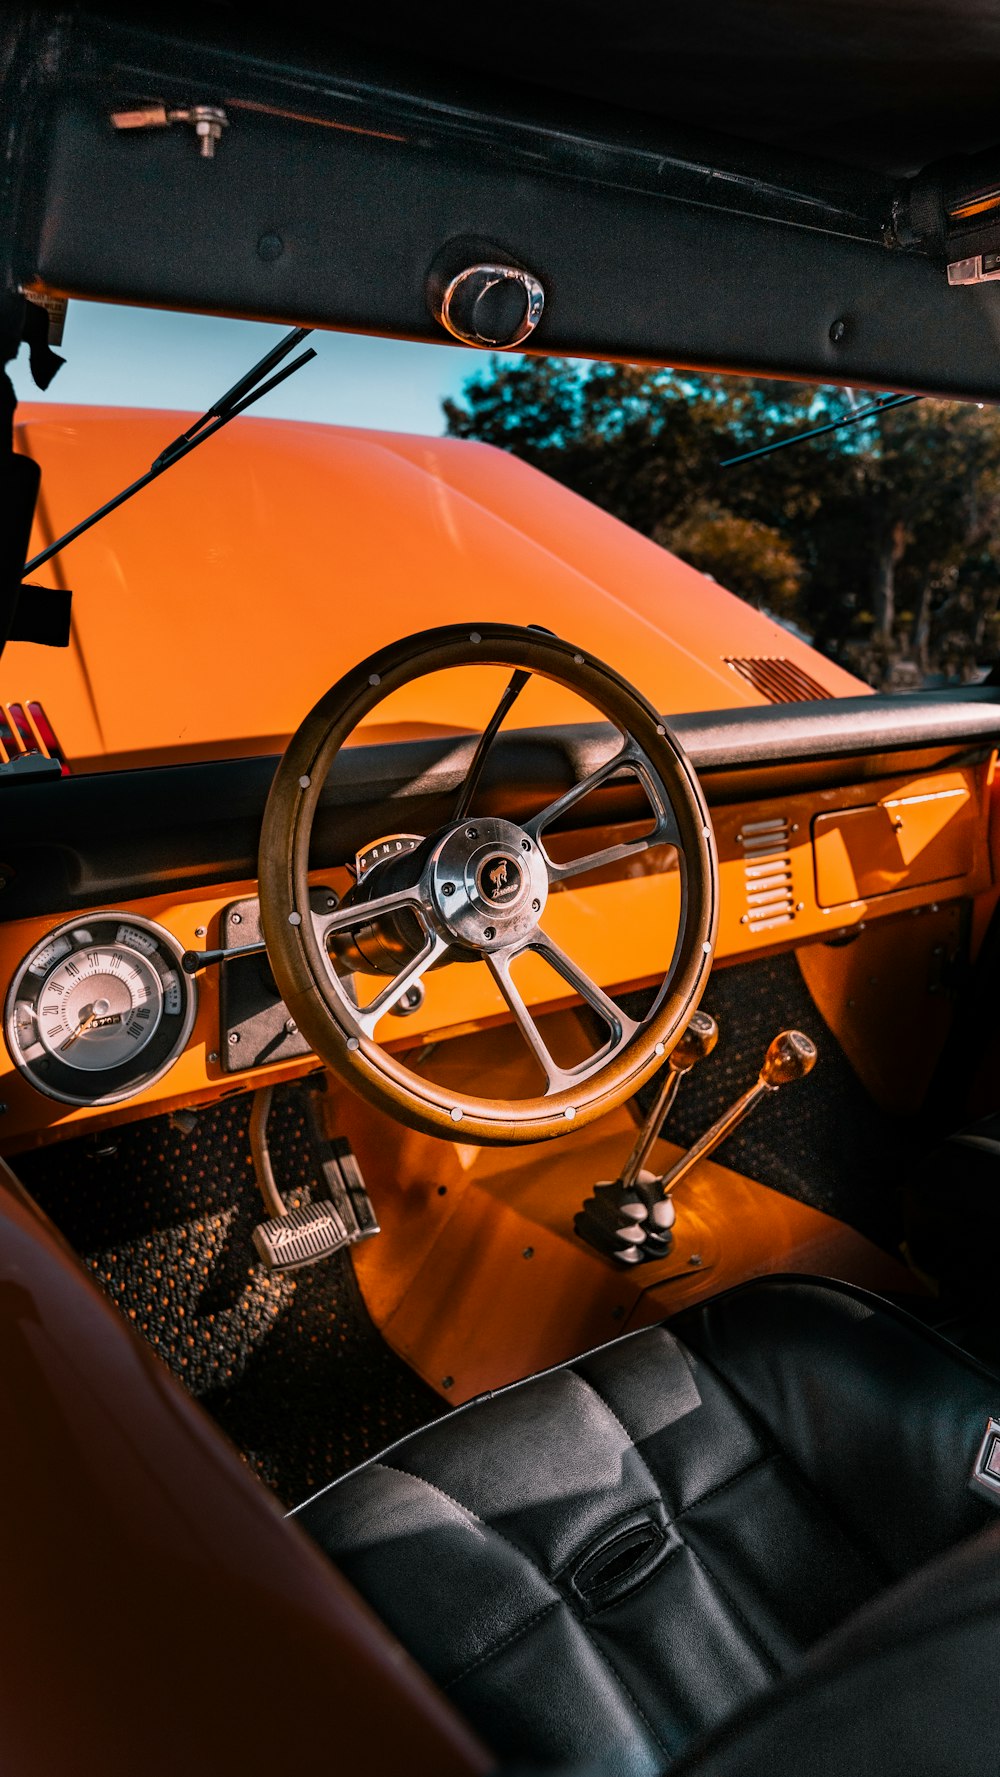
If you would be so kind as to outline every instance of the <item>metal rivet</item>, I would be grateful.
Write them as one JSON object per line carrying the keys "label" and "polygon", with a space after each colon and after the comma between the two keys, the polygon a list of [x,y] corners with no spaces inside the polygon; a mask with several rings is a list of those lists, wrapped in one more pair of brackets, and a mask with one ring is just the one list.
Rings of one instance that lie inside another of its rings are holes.
{"label": "metal rivet", "polygon": [[379,686],[381,682],[380,674],[374,673],[369,676],[368,682],[371,687],[375,687]]}
{"label": "metal rivet", "polygon": [[576,1109],[574,1106],[570,1106],[565,1109],[564,1115],[567,1120],[573,1120],[576,1115]]}
{"label": "metal rivet", "polygon": [[218,1052],[213,1050],[209,1052],[207,1058],[210,1063],[217,1063],[219,1059],[219,1055]]}
{"label": "metal rivet", "polygon": [[240,1042],[240,1034],[234,1031],[229,1033],[228,1040],[229,1045],[234,1046]]}
{"label": "metal rivet", "polygon": [[441,892],[443,896],[451,896],[455,891],[455,886],[451,881],[441,884]]}
{"label": "metal rivet", "polygon": [[462,1120],[463,1114],[462,1109],[456,1106],[451,1108],[450,1115],[451,1119],[456,1122]]}
{"label": "metal rivet", "polygon": [[231,916],[231,923],[235,925],[240,925],[242,922],[242,915],[235,911]]}
{"label": "metal rivet", "polygon": [[490,941],[494,939],[496,935],[495,927],[488,926],[484,928],[483,936],[485,940]]}
{"label": "metal rivet", "polygon": [[352,1052],[358,1050],[360,1046],[360,1039],[356,1036],[350,1036],[347,1040],[346,1046],[348,1050]]}
{"label": "metal rivet", "polygon": [[288,923],[295,928],[301,924],[301,916],[298,911],[292,911],[288,916]]}
{"label": "metal rivet", "polygon": [[266,233],[259,237],[256,250],[258,257],[266,263],[273,262],[283,254],[284,244],[282,238],[274,233]]}
{"label": "metal rivet", "polygon": [[206,934],[206,928],[203,926],[199,926],[195,928],[195,937],[204,937]]}
{"label": "metal rivet", "polygon": [[474,841],[478,839],[479,836],[477,828],[471,826],[466,828],[466,837],[470,840]]}
{"label": "metal rivet", "polygon": [[530,852],[531,848],[531,842],[526,838],[522,838],[521,843],[521,849],[526,852]]}
{"label": "metal rivet", "polygon": [[655,1056],[662,1056],[665,1050],[665,1044],[661,1042],[656,1044],[654,1051]]}
{"label": "metal rivet", "polygon": [[523,1251],[522,1255],[524,1259],[529,1260],[534,1256],[534,1249],[531,1245],[522,1250]]}
{"label": "metal rivet", "polygon": [[702,1263],[702,1258],[700,1254],[691,1254],[688,1261],[689,1265],[696,1267],[700,1267]]}
{"label": "metal rivet", "polygon": [[437,1188],[437,1194],[440,1198],[447,1194],[448,1188],[446,1185],[439,1185]]}
{"label": "metal rivet", "polygon": [[302,789],[306,789],[310,787],[311,778],[307,775],[301,775],[299,779],[299,785]]}
{"label": "metal rivet", "polygon": [[290,1018],[285,1021],[284,1029],[287,1034],[293,1034],[297,1033],[297,1025],[293,1019]]}
{"label": "metal rivet", "polygon": [[481,642],[481,634],[474,631],[470,633],[470,642],[477,645]]}
{"label": "metal rivet", "polygon": [[451,1389],[454,1384],[454,1379],[450,1376],[446,1376],[442,1379],[441,1386],[445,1389]]}
{"label": "metal rivet", "polygon": [[326,909],[331,910],[336,909],[339,904],[339,898],[335,892],[331,891],[326,898]]}
{"label": "metal rivet", "polygon": [[540,911],[541,904],[540,899],[534,898],[531,903],[532,911],[536,913]]}
{"label": "metal rivet", "polygon": [[847,330],[847,322],[842,318],[837,318],[830,327],[829,332],[829,337],[832,343],[837,344],[841,343],[845,337]]}
{"label": "metal rivet", "polygon": [[702,948],[705,955],[711,954],[712,946],[709,941],[704,941]]}
{"label": "metal rivet", "polygon": [[796,911],[803,911],[805,907],[805,903],[802,901],[798,901],[796,904]]}
{"label": "metal rivet", "polygon": [[711,836],[711,829],[707,826],[703,826],[702,831],[703,836],[708,840]]}
{"label": "metal rivet", "polygon": [[657,736],[664,737],[666,734],[666,729],[664,725],[658,724],[656,730]]}
{"label": "metal rivet", "polygon": [[574,654],[573,659],[575,664],[580,665],[586,664],[583,654]]}

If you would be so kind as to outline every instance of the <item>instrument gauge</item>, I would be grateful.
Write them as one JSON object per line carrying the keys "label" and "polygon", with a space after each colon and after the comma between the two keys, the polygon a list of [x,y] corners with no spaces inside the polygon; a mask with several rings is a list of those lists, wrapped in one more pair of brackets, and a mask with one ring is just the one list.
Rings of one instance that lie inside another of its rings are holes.
{"label": "instrument gauge", "polygon": [[196,1002],[195,984],[181,969],[181,950],[169,933],[138,915],[124,921],[119,913],[100,912],[67,923],[46,936],[22,961],[8,993],[5,1017],[6,1042],[15,1065],[40,1092],[71,1105],[111,1104],[129,1098],[155,1081],[170,1067],[186,1042],[192,1028]]}

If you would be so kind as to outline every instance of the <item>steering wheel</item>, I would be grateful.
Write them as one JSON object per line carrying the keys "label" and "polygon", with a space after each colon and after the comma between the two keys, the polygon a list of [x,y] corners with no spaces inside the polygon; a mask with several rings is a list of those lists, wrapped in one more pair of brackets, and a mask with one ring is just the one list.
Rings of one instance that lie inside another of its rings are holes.
{"label": "steering wheel", "polygon": [[[259,866],[261,920],[271,967],[284,1002],[316,1055],[350,1086],[399,1120],[422,1131],[477,1144],[515,1144],[559,1136],[614,1109],[637,1091],[663,1064],[699,1002],[712,962],[718,910],[718,866],[710,819],[697,779],[683,749],[651,705],[612,667],[544,631],[486,623],[435,628],[386,647],[347,673],[311,710],[289,743],[273,780],[262,827]],[[473,664],[512,667],[516,673],[477,751],[478,760],[528,674],[541,675],[587,699],[618,730],[622,744],[607,761],[522,823],[464,812],[413,849],[363,875],[335,911],[314,911],[308,878],[311,831],[324,782],[348,736],[379,702],[419,675]],[[676,847],[681,892],[679,927],[671,961],[646,1015],[635,1021],[543,930],[549,888],[654,846]],[[435,965],[449,959],[484,961],[547,1081],[543,1096],[505,1101],[457,1094],[409,1070],[375,1039],[377,1022]],[[603,1023],[606,1039],[586,1061],[565,1068],[557,1065],[511,974],[511,964],[526,951],[539,953]],[[595,789],[621,774],[638,781],[652,809],[650,831],[564,863],[551,857],[545,835]],[[367,1004],[360,1004],[345,957],[374,959],[389,981]]]}

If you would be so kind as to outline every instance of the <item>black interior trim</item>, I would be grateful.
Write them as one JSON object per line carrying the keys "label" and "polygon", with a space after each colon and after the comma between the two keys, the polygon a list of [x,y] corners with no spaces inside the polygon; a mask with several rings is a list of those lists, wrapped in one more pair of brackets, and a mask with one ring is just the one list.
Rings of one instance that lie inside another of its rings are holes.
{"label": "black interior trim", "polygon": [[[44,150],[31,159],[14,219],[17,279],[76,296],[248,316],[448,343],[428,307],[428,273],[442,252],[464,242],[484,243],[536,273],[548,297],[532,350],[707,367],[979,399],[1000,396],[993,289],[950,289],[943,264],[925,254],[920,231],[898,234],[907,189],[872,173],[786,156],[762,144],[690,137],[664,121],[605,115],[551,96],[532,118],[524,98],[410,64],[392,70],[327,35],[282,46],[250,25],[233,42],[214,14],[211,35],[182,18],[170,34],[80,12],[70,25],[50,19],[42,45],[27,46],[33,88],[25,100],[11,77],[13,137],[44,117]],[[208,170],[181,129],[114,130],[108,112],[156,99],[183,106],[192,92],[227,109],[230,125]]]}
{"label": "black interior trim", "polygon": [[[93,774],[42,783],[13,783],[1,793],[0,873],[7,881],[0,900],[0,921],[138,898],[161,891],[256,877],[260,824],[277,759],[259,757]],[[946,692],[863,697],[677,716],[672,724],[715,806],[795,790],[839,785],[981,758],[1000,737],[1000,688],[976,687]],[[342,753],[322,798],[314,832],[313,863],[327,868],[352,860],[356,849],[387,833],[430,829],[446,821],[477,744],[472,736],[349,748]],[[616,740],[608,725],[592,724],[515,732],[498,737],[479,790],[483,811],[524,819],[609,757]],[[643,811],[633,783],[622,782],[587,800],[592,825],[633,819]]]}

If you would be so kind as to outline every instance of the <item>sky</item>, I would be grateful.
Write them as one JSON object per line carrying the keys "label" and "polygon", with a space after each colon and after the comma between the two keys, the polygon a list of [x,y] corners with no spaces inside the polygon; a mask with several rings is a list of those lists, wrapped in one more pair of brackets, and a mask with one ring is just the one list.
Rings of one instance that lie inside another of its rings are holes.
{"label": "sky", "polygon": [[[34,388],[24,347],[12,370],[19,401],[43,401],[203,411],[288,331],[285,327],[256,322],[70,300],[60,353],[67,359],[46,394]],[[443,433],[442,398],[460,395],[463,383],[487,361],[488,354],[464,348],[316,331],[309,341],[319,356],[251,410],[264,417],[289,418],[432,435]]]}

